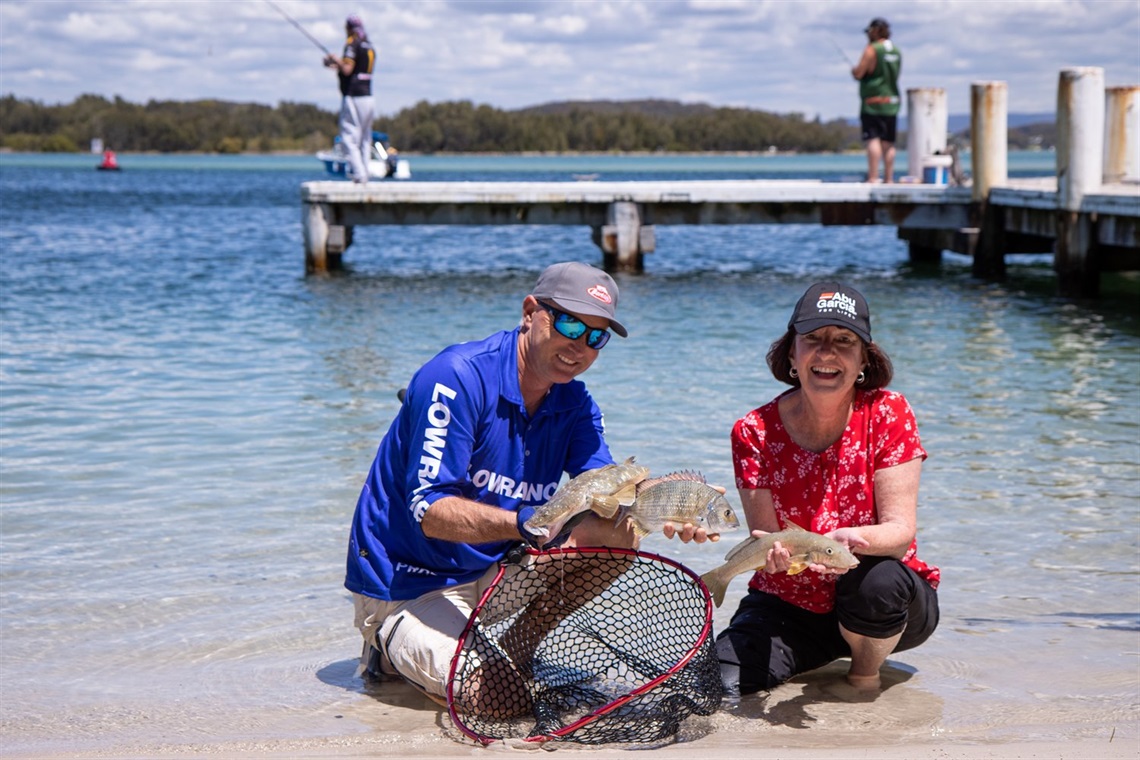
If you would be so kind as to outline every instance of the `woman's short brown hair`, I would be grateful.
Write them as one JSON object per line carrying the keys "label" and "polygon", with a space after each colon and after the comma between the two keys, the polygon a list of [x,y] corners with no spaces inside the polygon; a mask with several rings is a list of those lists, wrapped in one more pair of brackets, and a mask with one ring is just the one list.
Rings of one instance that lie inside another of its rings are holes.
{"label": "woman's short brown hair", "polygon": [[[875,343],[863,342],[867,364],[863,369],[864,381],[857,386],[862,389],[868,390],[886,387],[893,378],[893,365],[888,355]],[[791,376],[791,367],[790,352],[796,336],[796,331],[790,328],[781,338],[771,344],[767,354],[767,363],[774,377],[779,381],[794,387],[800,387],[799,379]]]}

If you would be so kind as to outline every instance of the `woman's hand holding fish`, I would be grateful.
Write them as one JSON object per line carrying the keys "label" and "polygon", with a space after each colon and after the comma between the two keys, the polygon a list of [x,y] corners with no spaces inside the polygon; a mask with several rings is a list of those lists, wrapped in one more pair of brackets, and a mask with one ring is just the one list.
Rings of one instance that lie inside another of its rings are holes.
{"label": "woman's hand holding fish", "polygon": [[[763,570],[768,574],[785,573],[792,567],[791,553],[777,540],[767,554]],[[766,535],[765,531],[755,530],[750,534],[757,538],[761,538]]]}

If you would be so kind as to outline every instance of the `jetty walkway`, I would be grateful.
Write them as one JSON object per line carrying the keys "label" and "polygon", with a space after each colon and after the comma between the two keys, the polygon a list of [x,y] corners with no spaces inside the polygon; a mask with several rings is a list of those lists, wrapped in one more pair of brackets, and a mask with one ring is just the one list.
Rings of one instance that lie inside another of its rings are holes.
{"label": "jetty walkway", "polygon": [[301,187],[303,237],[307,272],[318,273],[337,268],[352,241],[354,227],[361,225],[578,225],[590,228],[607,270],[641,271],[645,255],[656,250],[656,224],[750,224],[893,225],[908,247],[911,260],[936,260],[947,250],[971,256],[977,277],[1002,278],[1007,254],[1052,253],[1061,293],[1086,297],[1098,293],[1100,272],[1140,270],[1140,154],[1136,123],[1140,107],[1140,87],[1110,88],[1107,102],[1101,69],[1062,70],[1059,88],[1057,177],[1012,180],[1007,177],[1006,92],[1001,82],[975,83],[972,101],[972,178],[968,184],[922,183],[929,165],[944,166],[947,157],[945,92],[937,89],[907,91],[911,124],[907,144],[910,182],[891,184],[848,183],[796,180],[755,180],[524,182],[426,182],[389,180],[358,185],[341,181],[305,182]]}

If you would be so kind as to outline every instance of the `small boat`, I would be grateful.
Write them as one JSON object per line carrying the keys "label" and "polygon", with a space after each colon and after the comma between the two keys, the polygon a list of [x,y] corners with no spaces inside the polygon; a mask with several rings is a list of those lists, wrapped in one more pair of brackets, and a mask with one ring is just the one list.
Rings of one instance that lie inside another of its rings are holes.
{"label": "small boat", "polygon": [[[397,157],[398,151],[389,145],[387,133],[373,131],[371,155],[368,168],[371,179],[383,179],[389,177],[400,179],[408,179],[411,175],[409,161]],[[339,135],[334,140],[333,149],[320,151],[315,155],[324,165],[329,174],[340,178],[352,179],[352,170],[347,155],[347,151]]]}
{"label": "small boat", "polygon": [[115,154],[112,150],[105,150],[103,153],[103,161],[95,167],[100,171],[120,171],[121,169],[117,162],[117,158]]}

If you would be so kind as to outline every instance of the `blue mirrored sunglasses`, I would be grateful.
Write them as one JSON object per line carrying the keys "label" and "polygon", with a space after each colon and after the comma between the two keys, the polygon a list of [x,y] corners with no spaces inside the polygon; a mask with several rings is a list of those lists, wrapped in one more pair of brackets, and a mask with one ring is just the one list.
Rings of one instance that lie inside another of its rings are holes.
{"label": "blue mirrored sunglasses", "polygon": [[585,335],[587,347],[598,350],[605,347],[611,336],[606,329],[592,328],[579,319],[544,303],[539,304],[551,315],[553,327],[557,332],[568,339],[575,340]]}

